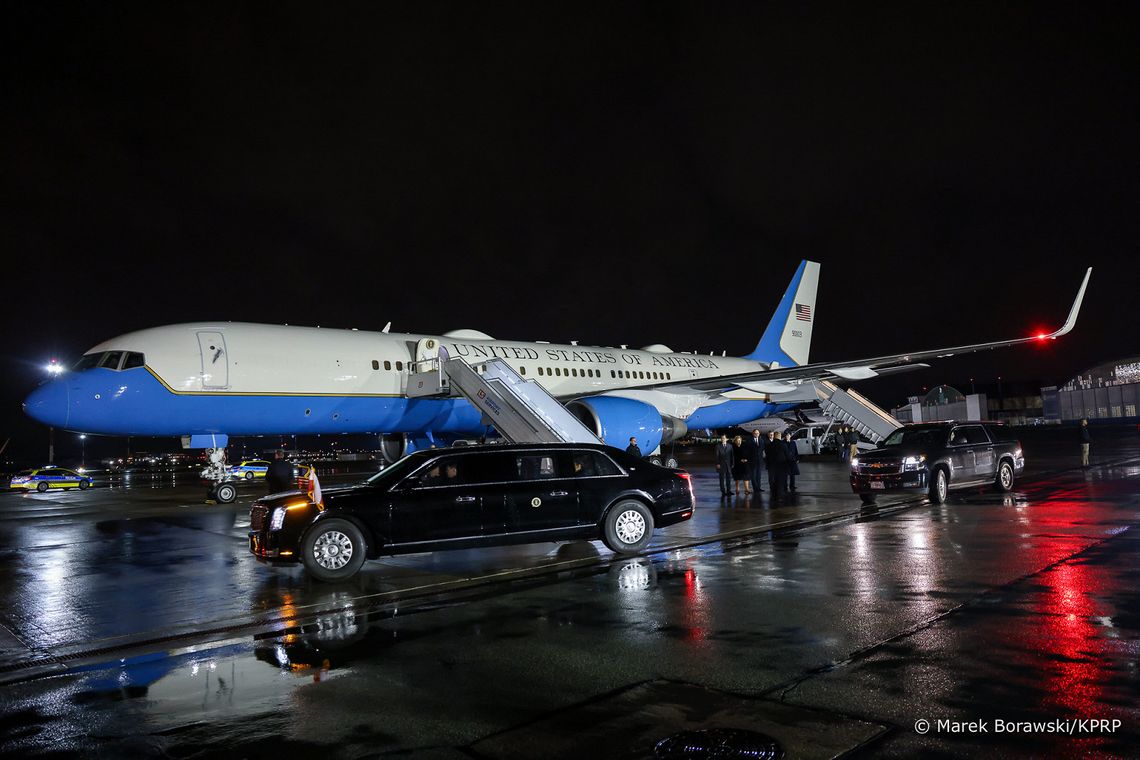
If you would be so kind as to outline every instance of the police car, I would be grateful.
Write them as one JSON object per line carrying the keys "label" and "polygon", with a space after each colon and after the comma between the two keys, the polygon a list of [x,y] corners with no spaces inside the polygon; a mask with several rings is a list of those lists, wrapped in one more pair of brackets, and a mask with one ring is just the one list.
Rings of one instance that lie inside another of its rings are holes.
{"label": "police car", "polygon": [[84,490],[90,487],[93,481],[90,477],[67,469],[55,467],[24,470],[13,476],[10,481],[10,488],[28,491],[34,490],[41,493],[45,492],[51,489],[62,489],[77,488]]}
{"label": "police car", "polygon": [[247,460],[230,467],[229,473],[232,478],[236,478],[248,480],[252,480],[256,478],[265,478],[269,467],[269,462],[264,460]]}

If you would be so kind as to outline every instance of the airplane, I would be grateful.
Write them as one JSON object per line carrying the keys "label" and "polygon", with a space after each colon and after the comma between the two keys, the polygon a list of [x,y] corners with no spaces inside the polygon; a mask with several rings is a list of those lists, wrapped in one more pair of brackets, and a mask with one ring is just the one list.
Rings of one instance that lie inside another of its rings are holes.
{"label": "airplane", "polygon": [[408,377],[440,354],[440,348],[471,363],[500,357],[524,378],[536,380],[610,445],[623,448],[633,435],[648,453],[694,429],[727,427],[791,409],[804,401],[812,380],[850,382],[928,366],[922,360],[1055,339],[1073,330],[1092,270],[1088,269],[1063,327],[1049,334],[855,360],[809,363],[809,356],[820,264],[802,260],[754,350],[742,358],[675,352],[660,343],[637,349],[498,340],[476,330],[457,330],[439,336],[382,332],[227,322],[200,322],[150,328],[122,335],[94,346],[70,369],[43,383],[23,402],[26,413],[48,426],[87,433],[132,436],[181,436],[186,448],[209,448],[216,460],[232,435],[378,433],[383,456],[391,462],[417,449],[488,434],[480,411],[464,398],[408,398]]}

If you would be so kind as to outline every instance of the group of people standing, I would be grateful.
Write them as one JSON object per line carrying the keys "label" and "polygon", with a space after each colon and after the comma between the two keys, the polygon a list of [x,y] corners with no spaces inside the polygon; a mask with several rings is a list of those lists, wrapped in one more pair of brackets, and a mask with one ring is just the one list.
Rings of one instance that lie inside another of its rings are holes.
{"label": "group of people standing", "polygon": [[739,497],[742,484],[746,495],[763,492],[761,484],[765,470],[772,496],[778,498],[786,493],[796,491],[795,477],[799,474],[798,459],[798,450],[788,431],[782,438],[773,431],[769,432],[767,438],[761,436],[759,430],[754,430],[750,437],[735,436],[730,443],[727,435],[722,435],[716,449],[716,467],[719,474],[721,491],[724,496],[731,496],[735,486],[735,494]]}
{"label": "group of people standing", "polygon": [[834,434],[836,446],[839,457],[842,461],[849,461],[859,453],[857,447],[859,440],[859,435],[854,429],[849,426],[844,426],[839,428]]}

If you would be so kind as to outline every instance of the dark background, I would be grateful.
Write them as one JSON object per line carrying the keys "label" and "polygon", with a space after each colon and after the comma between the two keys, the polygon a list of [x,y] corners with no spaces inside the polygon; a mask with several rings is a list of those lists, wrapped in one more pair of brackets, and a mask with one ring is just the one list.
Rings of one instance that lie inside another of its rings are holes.
{"label": "dark background", "polygon": [[497,6],[474,4],[25,3],[4,5],[1,223],[5,274],[0,431],[16,451],[46,447],[46,430],[24,417],[19,406],[53,356],[69,363],[95,343],[133,329],[200,319],[284,323],[431,333],[469,326],[498,337],[746,353],[752,349],[800,258],[821,261],[812,359],[835,360],[1017,336],[1060,326],[1087,265],[1096,268],[1076,332],[1055,343],[939,362],[934,369],[859,386],[886,407],[941,381],[968,388],[968,377],[1053,385],[1102,360],[1138,355],[1137,82],[1137,4],[940,3],[864,6],[646,3]]}

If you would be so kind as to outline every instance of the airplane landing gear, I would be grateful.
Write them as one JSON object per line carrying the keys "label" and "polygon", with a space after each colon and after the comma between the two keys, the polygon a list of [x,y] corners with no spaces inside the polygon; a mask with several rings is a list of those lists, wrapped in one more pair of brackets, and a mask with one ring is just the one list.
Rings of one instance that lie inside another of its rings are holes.
{"label": "airplane landing gear", "polygon": [[203,474],[204,479],[215,481],[207,493],[207,498],[221,504],[227,504],[234,501],[237,493],[236,488],[233,484],[224,482],[228,477],[228,468],[226,464],[225,448],[213,448],[206,451],[208,464]]}
{"label": "airplane landing gear", "polygon": [[212,487],[208,493],[208,497],[221,504],[225,504],[232,503],[236,497],[236,489],[231,483],[223,483]]}

